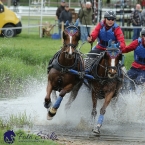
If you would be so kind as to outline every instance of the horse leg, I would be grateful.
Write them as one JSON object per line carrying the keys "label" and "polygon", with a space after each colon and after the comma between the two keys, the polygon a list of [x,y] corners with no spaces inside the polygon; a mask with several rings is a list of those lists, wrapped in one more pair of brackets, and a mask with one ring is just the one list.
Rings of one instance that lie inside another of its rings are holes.
{"label": "horse leg", "polygon": [[99,134],[100,133],[100,129],[103,123],[104,119],[104,115],[106,111],[107,106],[108,106],[111,100],[113,95],[114,95],[114,91],[110,92],[106,97],[105,95],[105,100],[103,105],[101,109],[100,110],[100,114],[98,120],[97,125],[93,131],[95,133]]}
{"label": "horse leg", "polygon": [[48,114],[48,120],[52,119],[56,114],[57,110],[59,107],[63,98],[67,92],[70,92],[68,91],[72,89],[72,84],[69,85],[65,87],[65,88],[61,90],[57,99],[53,106],[49,109]]}
{"label": "horse leg", "polygon": [[82,82],[79,82],[78,84],[74,86],[72,90],[68,101],[65,106],[65,108],[67,111],[70,107],[71,103],[75,100],[79,90],[82,85]]}
{"label": "horse leg", "polygon": [[47,90],[47,95],[46,95],[44,103],[44,107],[48,109],[51,105],[51,100],[50,95],[52,91],[52,86],[50,82],[49,82],[47,86],[46,92]]}
{"label": "horse leg", "polygon": [[97,103],[97,97],[96,93],[92,90],[92,99],[93,107],[91,115],[92,116],[93,124],[94,125],[95,120],[97,113],[96,109]]}
{"label": "horse leg", "polygon": [[52,90],[52,93],[51,93],[54,100],[56,101],[57,99],[56,91]]}

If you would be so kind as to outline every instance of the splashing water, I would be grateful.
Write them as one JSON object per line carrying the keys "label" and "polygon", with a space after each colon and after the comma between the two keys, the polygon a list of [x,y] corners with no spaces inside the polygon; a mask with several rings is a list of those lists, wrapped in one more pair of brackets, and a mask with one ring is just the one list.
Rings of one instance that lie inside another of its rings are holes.
{"label": "splashing water", "polygon": [[[47,111],[43,106],[44,98],[46,94],[46,85],[45,83],[41,84],[39,83],[35,83],[36,87],[34,85],[33,87],[30,94],[25,95],[20,97],[16,99],[2,100],[0,102],[0,116],[3,118],[11,114],[17,114],[17,113],[26,111],[27,115],[31,115],[31,119],[32,118],[35,125],[43,125],[60,124],[64,124],[68,122],[73,125],[77,126],[80,122],[85,124],[90,123],[91,117],[92,106],[91,93],[85,86],[82,86],[76,99],[71,105],[71,107],[69,110],[65,110],[65,105],[68,100],[69,96],[69,94],[66,95],[63,100],[58,110],[56,116],[52,119],[54,120],[49,121],[46,119]],[[139,86],[136,92],[131,92],[127,94],[120,94],[117,100],[112,100],[108,107],[107,108],[105,116],[104,124],[107,123],[140,123],[144,123],[145,109],[145,91],[140,87]],[[100,109],[104,101],[105,100],[98,100],[97,109],[97,115],[99,115]],[[36,91],[34,88],[37,88]],[[39,88],[37,85],[39,84]]]}

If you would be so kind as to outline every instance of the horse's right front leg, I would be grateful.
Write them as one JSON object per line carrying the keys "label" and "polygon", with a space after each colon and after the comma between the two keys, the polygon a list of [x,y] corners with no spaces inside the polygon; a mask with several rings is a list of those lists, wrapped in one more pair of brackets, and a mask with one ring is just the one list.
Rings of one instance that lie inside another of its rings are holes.
{"label": "horse's right front leg", "polygon": [[110,102],[112,98],[112,96],[113,96],[115,91],[111,91],[110,93],[105,95],[105,100],[101,109],[100,108],[100,113],[97,124],[96,129],[95,128],[94,133],[100,134],[100,129],[104,120],[104,115],[106,111],[106,109]]}
{"label": "horse's right front leg", "polygon": [[91,115],[92,117],[92,121],[93,127],[92,131],[94,132],[95,128],[95,121],[97,113],[96,107],[97,105],[97,98],[96,94],[92,89],[92,99],[93,107]]}
{"label": "horse's right front leg", "polygon": [[54,117],[56,113],[58,108],[59,108],[60,105],[62,100],[63,100],[63,98],[67,92],[69,92],[72,88],[73,87],[71,83],[70,85],[69,85],[65,87],[61,90],[57,99],[53,106],[51,107],[48,113],[48,118],[49,120],[53,118]]}
{"label": "horse's right front leg", "polygon": [[95,120],[97,113],[96,109],[97,103],[97,98],[96,94],[92,89],[92,99],[93,107],[91,115],[93,120],[95,121]]}
{"label": "horse's right front leg", "polygon": [[52,91],[52,86],[50,82],[49,81],[47,87],[46,92],[47,92],[44,103],[44,107],[48,109],[51,105],[51,100],[50,96]]}

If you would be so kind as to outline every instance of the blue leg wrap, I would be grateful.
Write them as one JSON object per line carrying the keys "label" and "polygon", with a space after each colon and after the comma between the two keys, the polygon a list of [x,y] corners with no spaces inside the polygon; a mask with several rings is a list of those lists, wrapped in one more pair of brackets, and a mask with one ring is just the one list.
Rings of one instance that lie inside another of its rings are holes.
{"label": "blue leg wrap", "polygon": [[98,120],[98,122],[97,123],[101,125],[102,125],[102,124],[104,120],[104,115],[101,115],[100,113]]}
{"label": "blue leg wrap", "polygon": [[53,108],[58,109],[60,105],[63,98],[64,97],[61,97],[59,96],[56,101],[54,105],[53,104]]}

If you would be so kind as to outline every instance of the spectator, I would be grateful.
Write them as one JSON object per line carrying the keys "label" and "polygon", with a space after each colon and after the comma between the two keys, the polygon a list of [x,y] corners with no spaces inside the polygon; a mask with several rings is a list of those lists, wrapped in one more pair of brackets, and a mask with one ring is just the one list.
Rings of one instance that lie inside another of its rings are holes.
{"label": "spectator", "polygon": [[80,8],[78,12],[78,16],[80,23],[82,23],[82,19],[79,17],[81,12],[82,8],[85,8],[85,3],[81,3],[81,10]]}
{"label": "spectator", "polygon": [[[70,24],[72,21],[72,15],[70,11],[69,12],[69,7],[66,3],[65,8],[61,13],[59,18],[60,20],[60,22],[62,22],[66,23],[66,21],[69,21]],[[60,26],[61,28],[61,25]]]}
{"label": "spectator", "polygon": [[136,8],[135,9],[131,14],[131,20],[133,27],[134,25],[133,32],[133,40],[138,39],[138,38],[140,35],[141,28],[134,28],[137,27],[141,27],[142,23],[141,16],[141,5],[140,4],[136,4]]}
{"label": "spectator", "polygon": [[78,16],[81,21],[81,22],[83,26],[80,27],[81,31],[81,38],[82,42],[86,41],[89,33],[90,33],[90,27],[86,26],[87,25],[92,25],[92,18],[93,12],[91,4],[91,2],[86,2],[86,4],[85,8],[81,9],[79,16]]}
{"label": "spectator", "polygon": [[107,0],[106,3],[109,4],[110,4],[110,0]]}
{"label": "spectator", "polygon": [[142,24],[145,28],[145,9],[143,10],[142,10],[141,14]]}
{"label": "spectator", "polygon": [[58,27],[60,37],[61,35],[61,28],[59,27],[60,23],[60,22],[59,18],[62,11],[64,10],[65,6],[65,1],[63,0],[61,0],[61,3],[59,7],[57,8],[56,13],[56,19],[58,22]]}
{"label": "spectator", "polygon": [[142,0],[141,3],[143,10],[145,7],[145,0]]}
{"label": "spectator", "polygon": [[[132,63],[132,67],[130,69],[127,73],[130,78],[134,80],[137,85],[141,85],[141,84],[145,83],[145,28],[143,29],[142,29],[141,33],[141,37],[140,37],[137,39],[133,41],[121,51],[124,53],[127,53],[131,51],[134,51],[134,62]],[[135,88],[130,87],[133,89]]]}
{"label": "spectator", "polygon": [[85,8],[85,3],[80,3],[81,8],[80,8],[78,12],[79,24],[80,24],[79,27],[80,32],[81,30],[81,26],[80,25],[82,24],[82,19],[79,17],[81,12],[82,8]]}

